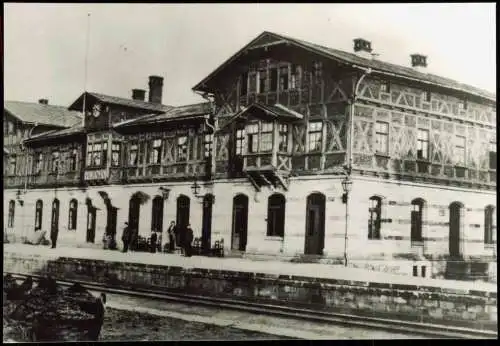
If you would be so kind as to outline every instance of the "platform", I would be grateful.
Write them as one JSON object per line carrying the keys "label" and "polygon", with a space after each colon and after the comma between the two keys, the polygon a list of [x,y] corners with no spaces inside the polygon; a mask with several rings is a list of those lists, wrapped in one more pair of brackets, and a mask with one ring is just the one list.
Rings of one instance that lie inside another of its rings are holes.
{"label": "platform", "polygon": [[24,256],[36,255],[53,259],[63,257],[146,264],[182,267],[187,269],[193,268],[258,273],[274,275],[290,275],[315,278],[361,281],[369,282],[444,288],[446,289],[467,291],[472,290],[491,292],[497,292],[497,285],[490,283],[432,279],[426,278],[397,275],[335,265],[311,263],[295,263],[276,261],[257,261],[241,258],[218,258],[198,256],[186,257],[177,254],[132,252],[123,253],[119,251],[96,249],[66,247],[60,246],[55,249],[45,246],[38,246],[19,244],[4,244],[4,253],[14,253]]}

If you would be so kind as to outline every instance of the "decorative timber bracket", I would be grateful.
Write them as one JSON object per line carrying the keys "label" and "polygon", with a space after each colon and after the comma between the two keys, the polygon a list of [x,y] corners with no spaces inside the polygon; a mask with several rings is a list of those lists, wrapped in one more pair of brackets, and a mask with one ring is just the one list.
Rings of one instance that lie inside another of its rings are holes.
{"label": "decorative timber bracket", "polygon": [[289,181],[289,177],[282,175],[275,171],[260,171],[256,170],[254,171],[247,171],[246,175],[250,182],[257,192],[260,192],[262,187],[266,186],[274,190],[280,187],[287,191],[288,191]]}

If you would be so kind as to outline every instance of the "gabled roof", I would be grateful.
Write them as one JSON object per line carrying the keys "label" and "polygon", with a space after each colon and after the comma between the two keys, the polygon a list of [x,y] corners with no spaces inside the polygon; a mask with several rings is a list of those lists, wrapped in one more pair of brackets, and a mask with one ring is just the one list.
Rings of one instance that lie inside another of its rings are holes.
{"label": "gabled roof", "polygon": [[253,103],[236,114],[226,121],[221,127],[225,127],[237,119],[249,113],[258,116],[259,112],[257,113],[251,113],[256,110],[261,112],[260,113],[268,117],[282,120],[287,121],[291,121],[303,119],[303,115],[292,110],[280,104],[271,105],[267,105],[260,103]]}
{"label": "gabled roof", "polygon": [[158,114],[148,114],[135,119],[128,120],[117,124],[113,127],[128,127],[147,124],[163,123],[168,122],[175,120],[188,119],[192,119],[202,117],[211,112],[209,101],[204,103],[200,103],[181,106],[172,108],[168,111],[164,113]]}
{"label": "gabled roof", "polygon": [[250,49],[267,45],[287,43],[299,47],[333,60],[350,65],[355,68],[371,68],[374,73],[391,74],[397,77],[409,79],[424,83],[433,84],[444,88],[451,89],[478,96],[492,101],[496,101],[496,95],[490,92],[440,76],[418,71],[412,68],[381,61],[377,59],[366,59],[355,54],[323,46],[306,41],[297,39],[274,33],[265,31],[240,50],[194,87],[193,90],[198,91],[204,91],[204,85],[233,61]]}
{"label": "gabled roof", "polygon": [[10,153],[4,146],[3,150],[4,154],[9,155]]}
{"label": "gabled roof", "polygon": [[59,127],[69,127],[82,122],[82,116],[80,112],[70,110],[66,107],[53,105],[16,101],[4,101],[4,111],[6,111],[14,117],[25,123],[56,126]]}
{"label": "gabled roof", "polygon": [[43,140],[68,136],[80,133],[84,133],[84,127],[80,124],[79,124],[72,127],[60,130],[55,130],[49,131],[36,135],[33,136],[27,139],[26,138],[26,142],[31,142]]}
{"label": "gabled roof", "polygon": [[[95,98],[101,102],[106,103],[145,110],[156,112],[165,112],[171,109],[173,107],[171,106],[143,101],[113,96],[92,92],[86,92],[87,95]],[[68,109],[76,109],[81,108],[80,105],[83,101],[84,92],[77,100],[76,99],[73,103]]]}

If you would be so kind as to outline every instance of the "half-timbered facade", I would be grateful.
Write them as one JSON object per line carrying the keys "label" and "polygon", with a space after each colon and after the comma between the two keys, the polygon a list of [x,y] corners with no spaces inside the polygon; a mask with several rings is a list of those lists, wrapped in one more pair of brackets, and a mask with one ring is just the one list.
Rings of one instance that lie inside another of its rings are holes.
{"label": "half-timbered facade", "polygon": [[[78,242],[100,242],[104,234],[115,233],[126,219],[147,236],[153,230],[164,231],[171,220],[190,225],[206,247],[223,238],[227,253],[260,255],[340,261],[347,255],[350,265],[378,268],[415,275],[440,276],[453,263],[496,272],[496,95],[425,72],[426,60],[423,55],[412,55],[411,67],[396,66],[370,57],[370,42],[360,39],[355,40],[354,53],[344,52],[265,31],[238,52],[192,89],[207,99],[204,103],[175,107],[161,105],[161,77],[150,77],[150,102],[144,101],[144,91],[134,90],[132,101],[93,93],[83,94],[69,109],[81,109],[86,104],[85,125],[32,138],[29,142],[35,164],[29,183],[29,193],[37,197],[46,208],[52,208],[53,201],[61,199],[61,220],[65,214],[78,213],[77,226],[59,231],[61,238]],[[349,199],[350,217],[348,227],[341,183],[347,172],[353,181]],[[50,230],[52,219],[40,217],[41,223]]]}

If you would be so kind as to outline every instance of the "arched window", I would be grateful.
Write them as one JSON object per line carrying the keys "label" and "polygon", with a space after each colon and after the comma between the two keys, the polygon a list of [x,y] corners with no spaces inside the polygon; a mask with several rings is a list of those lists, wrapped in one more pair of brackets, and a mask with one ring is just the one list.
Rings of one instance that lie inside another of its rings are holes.
{"label": "arched window", "polygon": [[16,201],[12,200],[9,202],[8,219],[8,227],[10,228],[14,227],[15,208],[15,202]]}
{"label": "arched window", "polygon": [[494,225],[494,217],[495,207],[491,205],[488,205],[485,209],[484,231],[484,244],[494,244],[493,235],[494,230],[496,227],[496,225]]}
{"label": "arched window", "polygon": [[462,235],[464,227],[464,213],[465,209],[464,205],[460,202],[452,202],[449,207],[449,252],[451,257],[461,257],[461,250]]}
{"label": "arched window", "polygon": [[425,201],[420,198],[416,198],[411,203],[412,210],[411,211],[411,245],[414,246],[422,245],[423,240],[422,231],[423,220],[423,216]]}
{"label": "arched window", "polygon": [[285,210],[285,197],[281,194],[272,194],[268,199],[268,206],[267,229],[267,236],[275,236],[284,237]]}
{"label": "arched window", "polygon": [[368,237],[368,239],[375,240],[381,239],[381,226],[382,204],[382,199],[377,196],[372,196],[369,200],[370,204],[369,211]]}
{"label": "arched window", "polygon": [[77,226],[77,213],[78,203],[76,199],[72,199],[69,204],[69,208],[68,225],[68,230],[76,230]]}
{"label": "arched window", "polygon": [[152,203],[152,207],[151,230],[153,231],[162,232],[163,228],[163,198],[159,196],[157,196],[153,199]]}
{"label": "arched window", "polygon": [[43,208],[43,204],[42,200],[37,200],[36,204],[35,217],[35,231],[41,229],[42,224]]}

